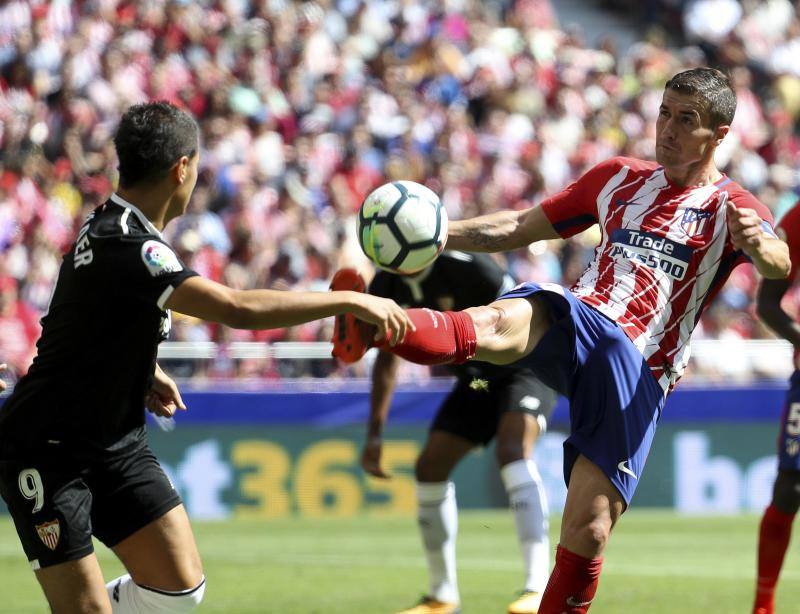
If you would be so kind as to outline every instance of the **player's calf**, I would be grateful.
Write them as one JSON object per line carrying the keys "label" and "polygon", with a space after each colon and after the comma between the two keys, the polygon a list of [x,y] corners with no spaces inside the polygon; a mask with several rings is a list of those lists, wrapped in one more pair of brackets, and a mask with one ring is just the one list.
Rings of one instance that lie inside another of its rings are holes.
{"label": "player's calf", "polygon": [[113,614],[181,614],[193,611],[202,601],[205,590],[205,576],[197,586],[181,591],[166,591],[155,588],[137,585],[128,574],[127,574],[110,582],[106,586],[112,605]]}

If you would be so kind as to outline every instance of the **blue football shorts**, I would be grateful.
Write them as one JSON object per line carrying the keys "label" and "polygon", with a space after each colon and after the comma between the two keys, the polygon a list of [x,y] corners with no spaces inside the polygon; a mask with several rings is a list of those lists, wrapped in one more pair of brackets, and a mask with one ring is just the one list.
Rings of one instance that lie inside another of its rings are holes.
{"label": "blue football shorts", "polygon": [[580,453],[600,467],[629,505],[641,477],[665,400],[665,393],[656,380],[642,355],[625,334],[614,322],[580,300],[569,291],[555,284],[525,283],[498,298],[503,299],[531,297],[537,295],[547,301],[553,317],[553,323],[532,352],[515,364],[529,368],[545,383],[564,395],[570,403],[570,433],[564,444],[564,479],[568,486],[572,468]]}

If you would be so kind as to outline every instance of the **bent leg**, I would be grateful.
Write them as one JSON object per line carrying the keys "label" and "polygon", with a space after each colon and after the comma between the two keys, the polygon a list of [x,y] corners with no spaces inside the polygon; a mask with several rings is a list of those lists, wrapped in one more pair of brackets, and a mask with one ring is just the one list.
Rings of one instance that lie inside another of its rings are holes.
{"label": "bent leg", "polygon": [[90,554],[79,559],[36,570],[35,574],[44,592],[53,614],[110,614],[112,610],[105,587],[104,579],[95,554]]}
{"label": "bent leg", "polygon": [[460,601],[457,581],[456,564],[456,541],[458,521],[455,486],[448,478],[456,465],[475,445],[465,438],[440,430],[432,430],[416,465],[418,509],[418,522],[428,565],[430,585],[428,596],[440,602],[456,604]]}
{"label": "bent leg", "polygon": [[536,296],[525,298],[515,298],[496,301],[490,305],[470,308],[459,312],[442,312],[426,308],[408,310],[408,314],[417,329],[408,333],[403,341],[395,346],[391,346],[388,337],[378,346],[411,362],[428,365],[447,364],[459,364],[471,359],[475,359],[496,364],[508,364],[516,361],[530,353],[550,326],[550,311],[544,299]]}

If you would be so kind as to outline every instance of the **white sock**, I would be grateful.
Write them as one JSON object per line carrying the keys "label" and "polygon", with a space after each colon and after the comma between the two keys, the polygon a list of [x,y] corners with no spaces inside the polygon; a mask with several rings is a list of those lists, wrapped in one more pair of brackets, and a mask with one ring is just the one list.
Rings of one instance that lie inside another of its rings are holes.
{"label": "white sock", "polygon": [[501,470],[502,479],[509,497],[510,506],[514,513],[519,542],[525,566],[525,590],[543,592],[548,581],[550,561],[548,505],[541,477],[533,460],[522,459],[505,465]]}
{"label": "white sock", "polygon": [[417,482],[418,520],[428,563],[430,582],[430,596],[442,602],[453,603],[460,603],[456,574],[456,555],[455,550],[458,522],[455,487],[452,481],[433,483],[425,483]]}
{"label": "white sock", "polygon": [[205,576],[197,587],[181,591],[163,591],[137,585],[132,579],[131,575],[127,574],[109,582],[106,586],[112,606],[112,614],[181,614],[190,612],[198,606],[203,598],[205,590]]}

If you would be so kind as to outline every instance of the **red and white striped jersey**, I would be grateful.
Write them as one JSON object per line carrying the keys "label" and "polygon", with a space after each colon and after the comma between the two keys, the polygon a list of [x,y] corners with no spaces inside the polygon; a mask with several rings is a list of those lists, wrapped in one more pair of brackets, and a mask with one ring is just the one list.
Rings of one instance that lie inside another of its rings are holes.
{"label": "red and white striped jersey", "polygon": [[668,392],[686,369],[690,352],[690,337],[704,309],[726,281],[733,268],[749,258],[733,246],[727,226],[726,203],[755,210],[764,222],[764,231],[775,237],[771,212],[750,193],[727,177],[707,186],[687,187],[672,183],[658,164],[630,158],[616,157],[597,165],[564,190],[543,202],[541,206],[556,231],[565,239],[597,223],[601,230],[601,239],[592,262],[571,289],[576,296],[618,324],[641,352],[662,387]]}

